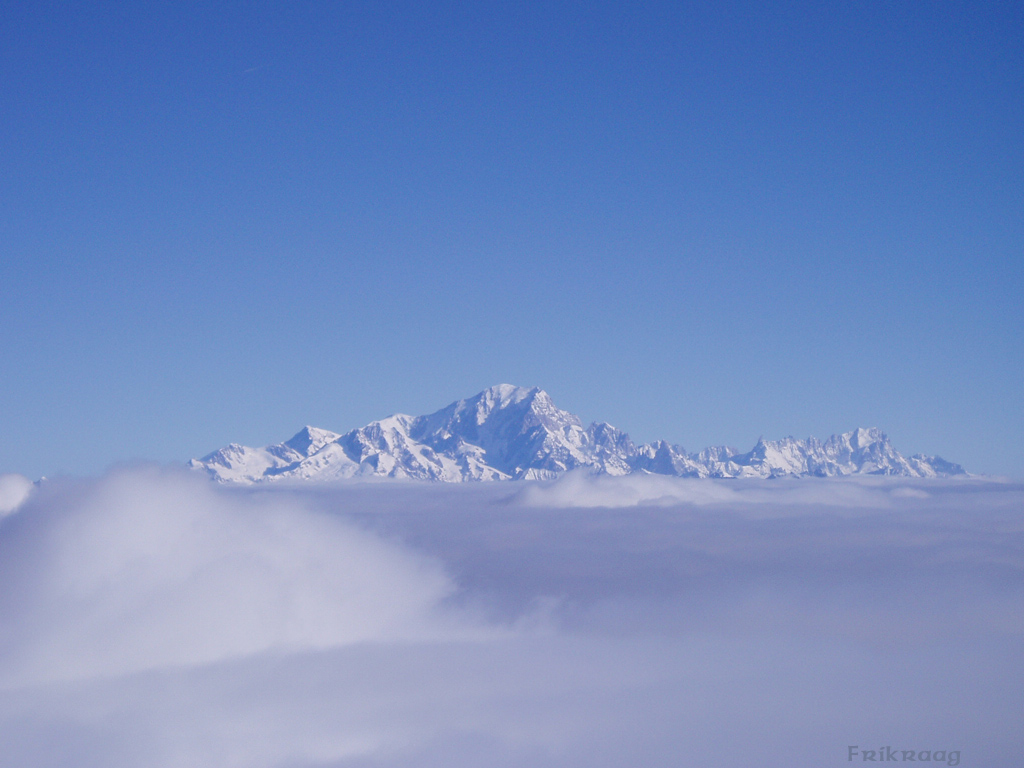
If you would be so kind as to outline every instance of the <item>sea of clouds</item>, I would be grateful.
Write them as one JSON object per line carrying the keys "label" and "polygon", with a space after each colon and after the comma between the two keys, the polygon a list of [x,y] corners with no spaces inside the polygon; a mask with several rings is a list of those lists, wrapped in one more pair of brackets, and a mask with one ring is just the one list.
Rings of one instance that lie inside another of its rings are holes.
{"label": "sea of clouds", "polygon": [[0,766],[144,766],[326,768],[506,766],[601,768],[605,766],[862,766],[865,751],[915,756],[915,763],[1007,768],[1021,764],[1024,744],[1024,485],[1006,481],[857,478],[766,481],[698,481],[653,476],[599,477],[573,473],[553,482],[446,485],[389,482],[256,488],[221,488],[186,470],[135,466],[97,478],[50,480],[35,486],[19,476],[0,476]]}

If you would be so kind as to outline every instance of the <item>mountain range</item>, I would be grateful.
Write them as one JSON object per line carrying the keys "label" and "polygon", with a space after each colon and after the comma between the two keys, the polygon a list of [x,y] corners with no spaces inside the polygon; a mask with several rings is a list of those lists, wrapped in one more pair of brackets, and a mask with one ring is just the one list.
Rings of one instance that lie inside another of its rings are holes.
{"label": "mountain range", "polygon": [[285,442],[256,449],[233,443],[188,464],[224,483],[250,483],[287,480],[328,480],[364,476],[378,476],[447,482],[550,479],[572,469],[583,469],[597,474],[624,475],[636,472],[700,478],[807,476],[825,477],[858,474],[936,477],[967,474],[962,467],[934,456],[902,456],[879,429],[857,429],[825,440],[805,439],[760,440],[745,454],[726,446],[712,446],[694,454],[664,440],[637,446],[626,433],[604,422],[584,426],[577,416],[557,408],[545,390],[500,384],[425,416],[394,415],[342,434],[307,426]]}

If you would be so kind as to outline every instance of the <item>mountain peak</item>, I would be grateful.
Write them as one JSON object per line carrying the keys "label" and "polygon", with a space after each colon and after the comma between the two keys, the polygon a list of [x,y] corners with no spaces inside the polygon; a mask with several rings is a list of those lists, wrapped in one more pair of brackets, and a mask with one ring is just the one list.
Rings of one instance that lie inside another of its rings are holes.
{"label": "mountain peak", "polygon": [[861,428],[821,441],[814,438],[767,440],[762,436],[747,454],[721,446],[693,453],[664,441],[638,446],[625,433],[601,422],[585,428],[577,415],[558,409],[546,391],[500,383],[428,415],[414,417],[398,413],[342,435],[307,425],[286,442],[259,449],[232,444],[188,464],[223,482],[253,482],[287,479],[326,479],[371,475],[451,482],[509,479],[549,479],[579,467],[596,473],[618,475],[640,472],[689,477],[733,477],[830,476],[866,473],[926,477],[966,474],[960,466],[933,456],[916,455],[908,459],[897,452],[878,428]]}
{"label": "mountain peak", "polygon": [[459,402],[479,402],[483,410],[489,413],[495,410],[500,410],[526,403],[531,404],[536,401],[545,402],[550,402],[550,397],[546,392],[537,387],[527,388],[509,384],[499,384],[483,391],[475,396]]}
{"label": "mountain peak", "polygon": [[490,400],[499,401],[503,403],[518,402],[541,390],[535,387],[528,388],[506,383],[502,383],[488,388],[479,394]]}
{"label": "mountain peak", "polygon": [[339,435],[333,432],[307,425],[283,444],[303,455],[308,456],[320,450],[324,445],[338,439]]}
{"label": "mountain peak", "polygon": [[849,433],[844,434],[844,437],[848,437],[852,447],[860,449],[866,448],[875,443],[887,441],[886,435],[878,428],[873,427],[871,428],[859,428]]}

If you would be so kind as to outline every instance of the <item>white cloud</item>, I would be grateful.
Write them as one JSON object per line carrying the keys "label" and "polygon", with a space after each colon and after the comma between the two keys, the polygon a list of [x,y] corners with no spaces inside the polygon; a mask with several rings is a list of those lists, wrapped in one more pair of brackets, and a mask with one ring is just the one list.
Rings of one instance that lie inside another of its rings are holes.
{"label": "white cloud", "polygon": [[175,472],[131,470],[93,481],[48,485],[0,524],[0,724],[0,766],[233,766],[286,768],[400,766],[725,766],[846,765],[848,744],[963,751],[963,765],[1013,765],[1024,747],[1017,721],[1024,702],[1024,488],[1007,483],[893,481],[721,484],[663,483],[664,478],[569,478],[565,483],[452,487],[357,483],[306,489],[224,490]]}
{"label": "white cloud", "polygon": [[698,479],[649,474],[633,474],[621,477],[589,474],[582,470],[567,472],[554,481],[525,485],[516,494],[517,500],[526,506],[560,508],[606,508],[692,505],[696,506],[729,505],[750,511],[759,506],[769,507],[767,514],[774,516],[785,514],[787,509],[801,515],[809,505],[856,509],[893,508],[907,499],[930,499],[934,492],[949,488],[992,488],[1005,485],[1004,481],[981,478],[927,479],[923,480],[864,475],[831,478],[791,477],[772,479]]}
{"label": "white cloud", "polygon": [[11,630],[3,637],[0,679],[18,681],[121,674],[154,667],[204,663],[274,649],[320,648],[367,641],[418,637],[432,632],[433,607],[454,589],[436,562],[390,545],[338,517],[306,509],[295,497],[239,495],[221,492],[208,482],[184,473],[150,469],[118,472],[98,482],[45,485],[35,502],[4,531],[0,549],[14,568],[0,586],[0,598]]}
{"label": "white cloud", "polygon": [[0,474],[0,518],[13,512],[28,498],[33,488],[33,483],[26,477],[16,474]]}

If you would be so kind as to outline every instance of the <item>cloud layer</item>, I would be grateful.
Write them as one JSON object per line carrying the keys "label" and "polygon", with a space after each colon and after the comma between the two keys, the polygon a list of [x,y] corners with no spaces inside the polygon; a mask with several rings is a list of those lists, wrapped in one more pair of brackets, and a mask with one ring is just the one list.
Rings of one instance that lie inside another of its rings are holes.
{"label": "cloud layer", "polygon": [[120,471],[99,482],[45,485],[33,502],[5,521],[0,547],[4,570],[0,601],[8,629],[3,636],[0,681],[40,681],[127,673],[152,668],[201,664],[275,649],[296,650],[429,635],[434,606],[454,588],[437,563],[386,543],[334,515],[314,512],[294,498],[221,494],[212,484],[184,473],[150,470]]}
{"label": "cloud layer", "polygon": [[96,480],[45,483],[0,524],[0,766],[510,766],[847,765],[847,746],[962,751],[964,765],[1012,766],[1024,747],[1016,722],[1024,703],[1024,487],[1007,483],[862,480],[740,483],[570,476],[550,484],[437,487],[414,484],[350,484],[324,488],[227,491],[180,472],[146,468],[121,471]]}

